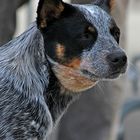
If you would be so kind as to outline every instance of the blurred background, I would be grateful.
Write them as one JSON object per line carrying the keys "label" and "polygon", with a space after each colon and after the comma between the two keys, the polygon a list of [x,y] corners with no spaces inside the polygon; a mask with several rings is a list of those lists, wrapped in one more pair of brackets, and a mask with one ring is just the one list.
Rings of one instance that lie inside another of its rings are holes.
{"label": "blurred background", "polygon": [[[128,72],[123,76],[117,80],[108,82],[102,82],[92,89],[82,94],[79,100],[74,103],[68,110],[60,122],[54,133],[50,136],[49,140],[133,140],[140,140],[140,87],[140,49],[140,0],[116,0],[116,4],[112,14],[121,29],[121,41],[120,46],[124,48],[127,52],[129,60],[129,65]],[[36,10],[38,1],[32,0],[0,0],[0,45],[4,44],[13,38],[19,35],[26,30],[29,25],[35,20],[36,16]],[[95,0],[64,0],[70,3],[81,3],[81,4],[93,2]]]}

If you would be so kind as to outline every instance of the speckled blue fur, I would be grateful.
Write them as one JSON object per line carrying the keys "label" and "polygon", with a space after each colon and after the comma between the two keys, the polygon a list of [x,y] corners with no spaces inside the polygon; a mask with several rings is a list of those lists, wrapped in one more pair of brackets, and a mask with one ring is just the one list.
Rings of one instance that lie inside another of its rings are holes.
{"label": "speckled blue fur", "polygon": [[[52,70],[45,49],[44,40],[44,34],[38,28],[35,21],[23,34],[4,45],[0,47],[0,140],[46,140],[48,136],[71,102],[75,99],[76,95],[67,93],[72,91],[66,90]],[[81,62],[80,68],[86,68],[90,72],[101,77],[96,77],[95,82],[101,79],[110,77],[110,68],[109,64],[106,59],[108,54],[116,50],[116,52],[123,52],[122,48],[119,48],[117,42],[110,33],[110,29],[108,25],[112,22],[112,18],[109,14],[99,7],[94,5],[73,5],[73,7],[77,9],[83,17],[92,25],[96,28],[98,34],[97,39],[90,48],[84,50],[80,56],[82,61]],[[81,64],[85,64],[84,61],[86,61],[87,66]]]}

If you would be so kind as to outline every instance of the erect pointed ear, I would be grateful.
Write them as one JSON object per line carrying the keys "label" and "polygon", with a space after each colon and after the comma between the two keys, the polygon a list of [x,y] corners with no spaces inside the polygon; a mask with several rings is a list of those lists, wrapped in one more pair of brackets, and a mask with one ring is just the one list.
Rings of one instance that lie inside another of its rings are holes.
{"label": "erect pointed ear", "polygon": [[112,8],[113,9],[115,2],[115,0],[96,0],[93,2],[96,6],[97,5],[104,9],[106,12],[111,13]]}
{"label": "erect pointed ear", "polygon": [[59,18],[59,17],[61,13],[64,9],[63,3],[62,0],[40,0],[38,5],[37,14],[37,24],[39,28],[43,28],[47,27],[47,23],[54,20],[55,19]]}

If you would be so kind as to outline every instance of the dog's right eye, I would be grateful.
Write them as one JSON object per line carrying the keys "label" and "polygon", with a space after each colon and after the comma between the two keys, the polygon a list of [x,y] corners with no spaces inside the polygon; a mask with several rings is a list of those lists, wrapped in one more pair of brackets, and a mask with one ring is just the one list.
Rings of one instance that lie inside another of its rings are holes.
{"label": "dog's right eye", "polygon": [[83,34],[83,39],[92,40],[93,39],[93,35],[91,33],[87,32]]}
{"label": "dog's right eye", "polygon": [[86,28],[83,35],[83,39],[88,40],[90,40],[95,41],[97,38],[97,32],[95,28],[90,26],[86,27]]}

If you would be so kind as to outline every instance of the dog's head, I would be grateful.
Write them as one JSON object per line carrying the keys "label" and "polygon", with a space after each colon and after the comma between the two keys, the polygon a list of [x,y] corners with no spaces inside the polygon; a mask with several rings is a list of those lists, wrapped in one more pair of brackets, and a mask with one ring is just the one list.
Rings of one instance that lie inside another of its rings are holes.
{"label": "dog's head", "polygon": [[118,77],[118,76],[126,71],[127,58],[123,50],[119,47],[119,43],[120,31],[116,24],[114,20],[110,15],[112,7],[113,0],[94,0],[93,4],[87,5],[73,5],[67,4],[59,0],[40,0],[37,13],[38,13],[37,22],[38,27],[41,31],[43,35],[44,39],[45,52],[47,57],[49,61],[52,65],[53,70],[63,86],[70,90],[75,91],[82,91],[91,87],[94,86],[97,81],[104,79],[113,79]]}

